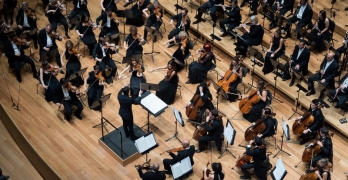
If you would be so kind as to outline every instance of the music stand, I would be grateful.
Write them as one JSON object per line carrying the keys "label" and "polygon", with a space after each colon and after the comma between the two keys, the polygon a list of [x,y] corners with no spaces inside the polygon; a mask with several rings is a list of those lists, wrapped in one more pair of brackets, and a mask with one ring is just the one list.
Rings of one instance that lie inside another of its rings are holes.
{"label": "music stand", "polygon": [[286,136],[286,140],[290,140],[290,135],[289,128],[284,119],[284,117],[282,117],[282,124],[283,134],[281,135],[282,141],[281,139],[281,144],[280,148],[277,144],[278,150],[279,148],[278,152],[272,157],[274,158],[281,152],[283,152],[289,155],[290,157],[291,155],[291,154],[287,152],[282,149],[284,140],[283,141],[284,135]]}
{"label": "music stand", "polygon": [[146,55],[147,54],[151,54],[153,63],[154,61],[154,54],[160,54],[160,52],[158,52],[154,51],[154,40],[157,38],[161,38],[161,39],[163,38],[162,34],[158,31],[155,31],[157,30],[150,28],[152,27],[145,27],[148,32],[154,35],[152,43],[152,51],[148,53],[142,53]]}
{"label": "music stand", "polygon": [[151,158],[149,161],[147,156],[150,151],[159,146],[158,145],[158,144],[153,133],[149,133],[135,140],[134,144],[137,149],[139,154],[145,154],[146,156],[146,162],[143,164],[148,164],[150,166],[149,162],[150,164]]}
{"label": "music stand", "polygon": [[285,177],[287,173],[287,172],[281,158],[279,158],[276,163],[276,164],[270,174],[271,174],[272,180],[283,180]]}
{"label": "music stand", "polygon": [[175,106],[171,105],[172,106],[172,110],[176,120],[175,123],[175,131],[174,135],[166,140],[165,140],[166,142],[174,138],[176,138],[181,144],[181,140],[177,137],[178,132],[177,129],[177,123],[178,121],[183,128],[185,126],[184,122],[182,118],[181,112],[177,111],[174,107]]}
{"label": "music stand", "polygon": [[52,49],[48,51],[43,53],[43,54],[40,55],[40,60],[41,62],[45,60],[50,60],[51,58],[55,58],[55,56],[57,52],[57,48],[53,49]]}
{"label": "music stand", "polygon": [[270,59],[270,60],[272,64],[274,67],[275,69],[276,67],[276,72],[277,72],[275,77],[274,78],[275,84],[273,98],[274,99],[280,102],[280,103],[284,103],[283,102],[275,97],[276,96],[277,80],[279,67],[280,69],[284,69],[283,65],[280,63],[271,58]]}
{"label": "music stand", "polygon": [[252,83],[247,83],[250,85],[249,89],[244,93],[246,93],[250,91],[252,87],[256,87],[253,85],[254,81],[254,76],[255,72],[254,67],[255,69],[255,64],[258,64],[260,67],[259,63],[261,63],[257,61],[257,59],[262,61],[263,62],[264,62],[263,55],[255,49],[251,47],[248,48],[249,57],[249,59],[251,55],[252,56],[254,57],[250,60],[253,62],[252,69]]}
{"label": "music stand", "polygon": [[[88,67],[85,68],[78,71],[74,74],[71,74],[68,79],[68,81],[70,81],[77,78],[78,89],[79,93],[80,91],[80,78],[77,77],[79,77],[83,76],[83,75],[86,71]],[[81,93],[79,96],[79,98],[80,100],[83,105],[86,106],[83,101],[81,97]]]}
{"label": "music stand", "polygon": [[192,172],[192,167],[190,159],[190,157],[189,156],[184,159],[172,165],[171,168],[172,173],[173,177],[174,180],[178,180],[182,177],[186,175],[191,172]]}
{"label": "music stand", "polygon": [[[218,100],[220,95],[226,98],[227,99],[228,99],[228,95],[227,94],[224,90],[223,88],[213,81],[210,81],[213,83],[213,87],[215,88],[217,92],[216,93],[216,97],[217,105],[216,109],[218,110],[218,108],[219,100]],[[221,91],[221,95],[220,93]]]}
{"label": "music stand", "polygon": [[102,126],[102,140],[104,140],[104,133],[103,129],[105,128],[108,133],[109,133],[105,126],[105,122],[108,122],[110,124],[108,120],[107,119],[103,117],[103,103],[107,103],[105,102],[110,98],[111,94],[112,93],[110,93],[106,95],[100,98],[100,99],[93,102],[90,108],[92,109],[96,108],[100,106],[101,118],[100,117],[101,123],[93,126],[93,128],[95,128],[99,126]]}
{"label": "music stand", "polygon": [[184,64],[178,60],[178,59],[171,55],[166,52],[165,52],[171,59],[175,61],[175,63],[177,63],[179,65],[184,67]]}
{"label": "music stand", "polygon": [[297,110],[299,102],[299,99],[300,91],[304,91],[302,92],[306,93],[309,91],[301,85],[301,80],[305,80],[306,81],[302,75],[294,71],[293,70],[293,75],[294,73],[295,77],[291,77],[293,78],[297,77],[295,78],[299,79],[299,83],[295,86],[299,88],[297,91],[297,98],[295,100],[295,109],[293,108],[291,109],[295,112],[289,117],[288,121],[289,120],[291,119],[293,115],[297,114],[301,115],[300,114]]}
{"label": "music stand", "polygon": [[[116,12],[115,12],[117,17],[119,17],[123,18],[123,22],[124,20],[124,18],[133,18],[133,15],[131,10],[116,10]],[[124,31],[123,33],[124,37],[124,41],[125,39],[126,34],[125,31],[125,24],[127,23],[124,23]]]}
{"label": "music stand", "polygon": [[177,1],[177,3],[174,5],[176,9],[175,8],[176,14],[177,15],[178,15],[178,11],[179,9],[183,9],[183,7],[178,4],[178,1],[178,0]]}
{"label": "music stand", "polygon": [[225,138],[226,138],[227,142],[226,143],[226,147],[224,149],[226,150],[217,158],[219,159],[227,152],[233,156],[235,158],[236,158],[234,154],[229,150],[228,146],[229,144],[232,145],[234,144],[234,140],[235,138],[236,132],[232,124],[229,119],[227,119],[226,126],[226,128],[225,128],[223,133]]}

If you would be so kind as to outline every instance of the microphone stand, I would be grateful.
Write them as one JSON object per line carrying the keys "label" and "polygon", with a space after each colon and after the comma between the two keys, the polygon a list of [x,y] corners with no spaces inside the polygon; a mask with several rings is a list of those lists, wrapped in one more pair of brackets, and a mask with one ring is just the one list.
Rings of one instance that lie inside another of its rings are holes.
{"label": "microphone stand", "polygon": [[[212,37],[211,43],[212,41],[212,51],[213,53],[214,46],[214,42],[215,38],[217,41],[221,41],[221,38],[217,37],[214,33],[214,29],[215,29],[216,24],[214,21],[213,26],[213,31],[211,35],[210,33],[211,39]],[[216,58],[216,57],[215,55],[216,60],[221,61],[220,59]]]}
{"label": "microphone stand", "polygon": [[[271,58],[270,59],[272,64],[276,69],[276,76],[274,77],[275,85],[274,89],[273,98],[274,99],[280,102],[280,103],[284,103],[282,101],[276,98],[277,81],[278,74],[279,74],[278,72],[280,64],[281,63],[279,63]],[[285,69],[283,68],[282,68],[280,69]]]}
{"label": "microphone stand", "polygon": [[[200,36],[199,33],[199,24],[201,23],[197,23],[197,27],[196,34],[197,32],[197,37],[194,41],[193,45],[195,45],[197,42],[198,41],[202,43],[203,45],[204,43],[204,42],[200,40],[199,40],[198,36]],[[202,18],[201,19],[202,22],[206,22],[206,20]],[[196,17],[198,14],[198,9],[196,12]],[[200,7],[201,5],[201,0],[200,2]],[[203,11],[201,10],[200,10],[201,12]]]}
{"label": "microphone stand", "polygon": [[309,92],[306,90],[308,89],[306,89],[302,86],[301,85],[301,81],[303,78],[303,76],[295,72],[293,72],[298,79],[299,79],[299,83],[296,85],[299,89],[297,91],[297,98],[295,100],[295,109],[293,108],[291,109],[295,112],[287,119],[289,120],[296,114],[302,115],[298,112],[297,108],[298,110],[299,98],[300,92],[301,90],[305,93]]}

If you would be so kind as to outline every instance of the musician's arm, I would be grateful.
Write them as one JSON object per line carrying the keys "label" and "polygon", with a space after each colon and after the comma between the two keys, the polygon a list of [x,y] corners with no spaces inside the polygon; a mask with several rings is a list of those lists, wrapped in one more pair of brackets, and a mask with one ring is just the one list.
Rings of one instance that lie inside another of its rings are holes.
{"label": "musician's arm", "polygon": [[40,81],[42,84],[45,89],[47,87],[44,82],[43,79],[43,69],[41,68],[39,69],[40,73]]}
{"label": "musician's arm", "polygon": [[218,126],[212,123],[210,127],[209,124],[210,123],[204,123],[206,131],[209,132],[216,131],[218,128]]}
{"label": "musician's arm", "polygon": [[299,65],[301,66],[299,67],[303,67],[309,63],[310,55],[310,51],[308,49],[304,49],[302,53],[306,53],[304,57],[300,59]]}
{"label": "musician's arm", "polygon": [[96,17],[96,25],[100,26],[99,25],[99,23],[102,18],[104,14],[103,12],[97,19]]}
{"label": "musician's arm", "polygon": [[262,91],[262,93],[260,97],[263,102],[266,102],[267,100],[267,91],[263,90],[265,91]]}
{"label": "musician's arm", "polygon": [[124,72],[130,69],[130,65],[129,65],[120,73],[119,78],[123,76],[122,75],[124,74]]}
{"label": "musician's arm", "polygon": [[289,9],[294,5],[294,1],[293,0],[289,0],[288,3],[284,4],[283,7],[283,8],[288,9]]}
{"label": "musician's arm", "polygon": [[[144,8],[142,11],[142,13],[146,15],[148,18],[149,15],[146,11],[150,9],[148,8]],[[150,11],[150,13],[151,13],[151,12]]]}
{"label": "musician's arm", "polygon": [[89,78],[89,73],[87,73],[87,76],[84,80],[84,89],[86,92],[87,86],[87,82]]}
{"label": "musician's arm", "polygon": [[320,30],[320,34],[322,34],[328,30],[329,26],[329,21],[327,18],[325,21],[325,27],[321,32]]}
{"label": "musician's arm", "polygon": [[332,151],[332,141],[327,140],[326,142],[325,140],[325,142],[321,148],[321,150],[324,154],[329,155],[330,155],[330,154]]}
{"label": "musician's arm", "polygon": [[274,39],[274,35],[273,34],[270,44],[269,51],[271,51],[273,44]]}
{"label": "musician's arm", "polygon": [[100,3],[102,10],[105,11],[105,7],[104,9],[103,4],[104,0],[101,0]]}
{"label": "musician's arm", "polygon": [[253,156],[257,156],[257,154],[255,153],[257,150],[257,149],[254,151],[251,150],[251,145],[247,145],[246,152],[247,155]]}
{"label": "musician's arm", "polygon": [[239,71],[236,71],[236,73],[238,77],[242,78],[243,74],[242,76],[242,66],[240,69],[239,67]]}
{"label": "musician's arm", "polygon": [[64,62],[63,57],[65,56],[66,50],[66,48],[61,54],[61,58],[60,58],[62,66],[63,66]]}
{"label": "musician's arm", "polygon": [[16,16],[16,22],[17,26],[21,25],[22,27],[22,24],[20,24],[20,21],[22,13],[19,13],[24,11],[18,11],[17,15]]}
{"label": "musician's arm", "polygon": [[[334,65],[335,65],[333,69],[329,72],[328,71],[329,75],[325,78],[325,81],[329,81],[333,80],[338,72],[338,64],[335,62],[331,62],[333,63],[329,66]],[[334,59],[333,61],[335,61]]]}
{"label": "musician's arm", "polygon": [[305,9],[303,14],[302,19],[299,20],[299,23],[302,23],[311,21],[313,15],[313,11],[310,7],[308,4],[306,8],[309,8],[311,9],[308,9],[308,14],[306,13],[306,9]]}

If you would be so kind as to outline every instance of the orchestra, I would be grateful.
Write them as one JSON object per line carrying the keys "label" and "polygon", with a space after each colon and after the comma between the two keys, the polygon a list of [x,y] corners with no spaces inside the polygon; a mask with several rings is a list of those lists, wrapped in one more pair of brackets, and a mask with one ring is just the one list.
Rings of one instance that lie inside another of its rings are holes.
{"label": "orchestra", "polygon": [[329,94],[329,102],[337,102],[336,106],[333,107],[338,108],[340,108],[344,110],[346,109],[345,103],[346,103],[348,96],[348,74],[346,74],[346,75],[342,77],[339,83],[339,85],[336,89],[332,89]]}
{"label": "orchestra", "polygon": [[45,12],[51,25],[52,25],[52,30],[56,31],[57,29],[58,24],[60,24],[64,26],[65,32],[65,37],[69,39],[70,39],[70,36],[68,34],[68,23],[61,11],[67,10],[66,9],[63,4],[60,3],[62,2],[55,0],[50,0],[50,1],[45,10]]}
{"label": "orchestra", "polygon": [[[237,0],[231,0],[230,3],[230,7],[226,7],[225,5],[221,5],[224,12],[228,17],[224,19],[219,21],[219,25],[223,33],[221,36],[222,37],[226,36],[234,29],[240,25],[242,17],[240,11],[240,9],[237,3]],[[225,25],[227,25],[228,26],[227,31]],[[233,35],[232,37],[234,37]]]}
{"label": "orchestra", "polygon": [[94,32],[92,31],[98,26],[92,22],[90,18],[87,14],[82,14],[81,16],[81,20],[78,24],[76,28],[76,33],[77,31],[78,36],[83,43],[88,47],[89,51],[89,55],[91,56],[93,55],[94,45],[97,43]]}

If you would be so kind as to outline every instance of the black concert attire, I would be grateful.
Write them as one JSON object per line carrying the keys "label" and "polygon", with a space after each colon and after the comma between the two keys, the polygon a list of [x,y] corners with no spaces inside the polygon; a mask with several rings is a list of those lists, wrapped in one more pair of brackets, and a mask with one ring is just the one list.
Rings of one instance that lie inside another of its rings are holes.
{"label": "black concert attire", "polygon": [[77,109],[74,113],[75,116],[77,117],[81,117],[81,113],[84,108],[82,104],[78,98],[75,92],[73,92],[70,90],[62,86],[61,87],[57,89],[57,93],[56,96],[53,96],[53,102],[62,104],[64,107],[65,112],[64,115],[66,120],[69,121],[70,121],[72,112],[72,105],[74,105],[78,108]]}
{"label": "black concert attire", "polygon": [[78,30],[80,34],[83,34],[83,37],[80,37],[82,42],[88,47],[89,51],[89,55],[91,55],[92,56],[94,48],[94,45],[97,43],[94,32],[93,33],[93,28],[92,26],[88,26],[83,23],[84,22],[79,22],[78,27],[77,25],[76,30]]}
{"label": "black concert attire", "polygon": [[[196,121],[197,123],[201,123],[202,121],[202,117],[206,110],[206,109],[210,110],[214,109],[214,106],[212,102],[211,103],[212,98],[212,94],[210,92],[209,88],[203,88],[203,94],[200,94],[200,92],[199,87],[202,85],[198,85],[196,90],[195,95],[198,94],[200,95],[200,97],[204,103],[204,104],[200,109],[200,111],[197,117]],[[193,98],[189,101],[192,103],[193,103]]]}
{"label": "black concert attire", "polygon": [[[171,17],[171,20],[176,20],[175,29],[173,29],[173,30],[169,32],[168,37],[168,39],[172,39],[173,37],[178,35],[180,32],[181,31],[185,31],[188,35],[188,31],[190,27],[190,23],[191,23],[190,19],[187,14],[186,17],[186,22],[183,22],[183,17],[182,13],[180,13]],[[174,44],[174,42],[169,42],[172,44]]]}
{"label": "black concert attire", "polygon": [[[158,84],[160,89],[161,90],[156,92],[156,96],[162,100],[164,102],[169,105],[173,104],[175,99],[178,85],[179,79],[177,72],[173,71],[172,73],[175,73],[172,78],[168,80],[164,79]],[[169,71],[168,69],[167,71]]]}
{"label": "black concert attire", "polygon": [[[90,14],[88,8],[87,9],[88,0],[78,0],[73,0],[74,9],[71,12],[68,17],[69,21],[70,20],[76,17],[80,17],[80,19],[82,15],[85,14],[88,16],[90,16]],[[77,24],[71,24],[73,27]],[[81,1],[82,1],[84,2],[82,3]]]}
{"label": "black concert attire", "polygon": [[131,9],[130,9],[133,15],[133,18],[127,18],[126,20],[126,24],[131,25],[133,25],[139,27],[144,25],[144,22],[142,18],[142,14],[143,14],[142,10],[146,8],[147,8],[148,4],[149,6],[150,0],[142,0],[144,1],[142,5],[140,7],[137,2],[133,5]]}
{"label": "black concert attire", "polygon": [[[315,91],[314,86],[314,81],[325,79],[325,82],[321,84],[323,84],[326,88],[328,86],[334,88],[335,84],[334,86],[335,81],[334,79],[338,72],[338,64],[336,60],[334,58],[332,61],[328,62],[327,59],[326,57],[322,63],[321,63],[319,72],[316,73],[308,77],[308,91],[309,89],[312,93],[312,95]],[[323,76],[320,72],[320,70],[324,70],[324,73]]]}
{"label": "black concert attire", "polygon": [[[147,40],[148,31],[147,31],[146,27],[148,27],[154,26],[156,31],[159,32],[160,27],[162,24],[162,20],[163,14],[162,9],[158,7],[157,9],[160,9],[158,10],[161,14],[159,19],[158,19],[156,14],[154,12],[155,8],[154,6],[150,6],[149,8],[148,6],[149,13],[150,11],[150,15],[145,25],[146,26],[144,29],[144,39]],[[156,42],[156,37],[158,37],[154,35],[154,42]]]}
{"label": "black concert attire", "polygon": [[123,88],[122,87],[118,94],[118,99],[120,106],[119,111],[119,115],[121,116],[123,123],[123,127],[126,137],[128,137],[130,136],[132,140],[133,140],[137,139],[134,133],[133,128],[133,122],[132,104],[139,104],[141,99],[140,97],[135,99],[133,99],[127,95],[125,95],[121,92],[123,92]]}
{"label": "black concert attire", "polygon": [[[323,169],[321,169],[320,168],[319,173],[321,176],[322,178],[324,173],[325,172],[327,173],[327,180],[331,180],[331,176],[330,171],[325,171]],[[319,180],[319,179],[320,178],[316,179]]]}
{"label": "black concert attire", "polygon": [[290,37],[290,32],[291,28],[290,24],[294,23],[298,21],[299,23],[296,25],[301,28],[302,28],[310,24],[311,24],[311,20],[313,15],[313,11],[309,4],[307,2],[306,5],[302,6],[299,9],[298,7],[298,12],[293,16],[287,20],[286,26],[285,28],[287,32],[287,37]]}
{"label": "black concert attire", "polygon": [[[291,59],[291,67],[288,61],[284,64],[284,68],[283,70],[284,74],[283,79],[288,79],[292,78],[291,83],[293,84],[296,78],[294,74],[294,73],[290,76],[289,68],[291,68],[293,72],[302,73],[303,76],[306,76],[308,73],[308,65],[310,57],[310,50],[305,47],[304,46],[301,50],[298,45],[296,45],[293,52],[290,61]],[[297,64],[298,65],[300,66],[298,70],[294,68]]]}
{"label": "black concert attire", "polygon": [[[236,101],[237,100],[239,96],[234,94],[238,94],[237,88],[240,83],[242,82],[242,78],[236,75],[237,77],[237,78],[234,82],[230,83],[229,90],[230,93],[235,93],[233,94],[227,94],[228,96],[229,101],[232,102]],[[232,70],[234,69],[237,72],[235,73],[240,73],[241,68],[243,68],[239,65],[241,64],[236,64],[238,65],[234,66]]]}
{"label": "black concert attire", "polygon": [[212,180],[224,180],[225,174],[221,173],[214,173],[214,179]]}
{"label": "black concert attire", "polygon": [[[268,100],[267,98],[265,102],[261,99],[260,100],[260,101],[253,105],[249,113],[247,114],[243,114],[243,117],[249,121],[250,122],[255,122],[259,119],[261,118],[262,114],[262,110],[267,106]],[[262,93],[264,92],[267,92],[267,90],[263,89],[260,93],[262,97]],[[258,96],[257,94],[254,95]]]}
{"label": "black concert attire", "polygon": [[316,156],[312,158],[312,168],[313,166],[314,168],[317,163],[317,161],[323,158],[328,158],[329,162],[333,163],[333,148],[332,139],[329,137],[320,137],[319,141],[321,141],[323,145],[320,149],[322,151],[316,155]]}
{"label": "black concert attire", "polygon": [[[250,10],[253,12],[252,15],[256,15],[257,13],[257,9],[259,5],[259,1],[257,0],[243,0],[240,6],[241,7],[243,7],[247,1],[250,5]],[[274,0],[273,1],[274,3]]]}
{"label": "black concert attire", "polygon": [[[69,78],[72,74],[76,74],[80,69],[81,71],[81,63],[79,59],[74,53],[72,54],[69,53],[69,50],[66,50],[65,53],[65,57],[67,61],[66,66],[66,74],[65,78]],[[79,86],[83,84],[84,83],[82,77],[80,76],[70,81],[74,86]]]}
{"label": "black concert attire", "polygon": [[174,53],[173,56],[174,57],[180,62],[180,64],[175,61],[177,70],[177,72],[180,72],[184,67],[185,62],[185,58],[187,58],[187,54],[188,56],[190,50],[189,45],[189,39],[187,38],[184,51],[181,48],[181,46],[185,46],[182,44],[181,43],[183,40],[178,40],[180,41],[176,43],[180,43],[177,49]]}
{"label": "black concert attire", "polygon": [[[5,56],[8,57],[8,61],[9,65],[12,69],[15,69],[16,76],[18,81],[20,82],[22,81],[21,76],[21,64],[24,63],[24,64],[27,63],[31,66],[32,74],[33,72],[33,77],[36,78],[37,76],[37,70],[35,64],[32,59],[25,55],[24,49],[28,47],[29,46],[23,45],[19,45],[17,46],[13,41],[9,40],[7,41],[6,42],[4,48],[5,52]],[[20,52],[20,56],[16,56],[15,54],[19,54]]]}
{"label": "black concert attire", "polygon": [[[17,27],[20,25],[24,27],[22,29],[18,28],[17,28],[16,35],[17,33],[17,37],[21,37],[21,33],[23,33],[23,31],[30,30],[30,31],[36,29],[35,33],[31,36],[29,36],[33,41],[36,48],[37,46],[37,37],[38,39],[37,32],[37,27],[36,23],[37,19],[30,18],[30,16],[27,16],[25,11],[21,8],[18,11],[16,18]],[[28,7],[28,9],[30,9],[31,13],[35,13],[35,10],[34,10]]]}
{"label": "black concert attire", "polygon": [[[320,31],[319,31],[316,29],[312,29],[311,34],[310,32],[311,40],[315,42],[315,50],[320,51],[326,50],[326,47],[323,41],[324,40],[328,41],[330,37],[329,26],[327,30],[320,35],[319,34],[319,37],[317,33],[322,32],[326,27],[325,20],[326,19],[322,20],[319,18],[317,23],[317,27],[318,27]],[[330,20],[327,17],[328,21]]]}
{"label": "black concert attire", "polygon": [[138,169],[139,176],[143,179],[141,180],[165,180],[166,178],[165,172],[163,171],[156,171],[150,170],[152,171],[148,171],[145,173],[143,173],[142,169]]}
{"label": "black concert attire", "polygon": [[266,129],[261,133],[262,135],[262,137],[260,138],[264,139],[264,138],[272,136],[276,134],[276,130],[275,127],[277,124],[277,119],[274,118],[270,116],[266,116],[268,117],[263,117],[263,119],[262,119],[265,125],[266,125]]}
{"label": "black concert attire", "polygon": [[207,145],[210,141],[215,141],[216,146],[219,152],[220,150],[221,152],[222,140],[223,140],[222,135],[224,130],[223,123],[221,117],[214,117],[214,119],[212,121],[210,126],[209,127],[209,123],[205,122],[203,126],[205,126],[205,130],[209,133],[204,135],[198,139],[198,143],[199,149],[200,151],[205,150],[205,149]]}
{"label": "black concert attire", "polygon": [[[117,71],[117,67],[114,61],[110,56],[110,54],[115,54],[116,52],[111,49],[110,48],[106,49],[100,43],[96,43],[98,44],[95,44],[94,49],[92,55],[92,56],[96,61],[96,58],[101,59],[103,60],[101,62],[97,61],[96,62],[100,67],[101,72],[102,72],[104,77],[108,80],[112,80],[112,77],[115,77]],[[106,66],[106,65],[110,66],[112,68],[111,72],[109,76],[107,76],[105,72]]]}
{"label": "black concert attire", "polygon": [[4,45],[7,40],[8,42],[8,34],[10,33],[5,33],[5,29],[4,25],[0,25],[0,45]]}
{"label": "black concert attire", "polygon": [[[265,56],[265,60],[263,69],[262,70],[264,74],[267,74],[273,71],[274,69],[274,67],[271,62],[271,59],[276,60],[283,54],[284,54],[285,50],[285,45],[283,40],[283,44],[280,44],[280,40],[283,38],[280,36],[277,38],[274,34],[273,37],[273,41],[270,43],[272,43],[271,52],[267,52]],[[282,46],[280,50],[274,54],[274,57],[271,57],[271,54],[275,52],[280,46]]]}
{"label": "black concert attire", "polygon": [[[234,8],[230,7],[226,7],[226,10],[224,12],[228,17],[224,19],[220,20],[219,24],[220,28],[223,32],[225,34],[232,31],[235,28],[240,25],[242,17],[241,16],[240,9],[238,5],[237,4]],[[226,30],[225,25],[229,26],[228,27],[226,32]]]}
{"label": "black concert attire", "polygon": [[13,19],[14,9],[17,5],[17,0],[4,0],[3,5],[4,14],[3,12],[5,22],[6,22],[7,25],[8,23],[8,16],[10,16],[10,20],[11,20],[10,24],[12,25],[13,23]]}
{"label": "black concert attire", "polygon": [[[272,8],[275,13],[278,9],[278,4],[279,2],[279,6],[282,7],[279,11],[280,15],[283,16],[284,16],[284,14],[290,10],[292,10],[292,9],[294,5],[294,0],[276,0],[276,2],[272,7]],[[274,17],[274,13],[270,12],[269,11],[270,19],[270,20],[273,25],[277,24],[278,20],[278,17]]]}
{"label": "black concert attire", "polygon": [[[196,63],[196,61],[192,62],[189,66],[189,71],[188,75],[190,83],[194,84],[203,82],[206,77],[209,70],[210,70],[213,65],[212,60],[213,62],[213,56],[214,56],[212,52],[207,52],[209,53],[203,53]],[[202,61],[204,62],[199,62]]]}
{"label": "black concert attire", "polygon": [[214,5],[224,4],[224,0],[209,0],[201,6],[199,7],[197,11],[198,11],[196,16],[194,17],[198,20],[193,24],[199,23],[199,21],[201,21],[204,10],[205,11],[210,9],[210,15],[214,23],[216,22],[217,18],[216,12],[218,11],[223,12],[223,10],[221,6],[216,6]]}
{"label": "black concert attire", "polygon": [[[103,12],[96,20],[96,25],[99,25],[100,20],[102,20],[102,28],[99,34],[99,38],[102,37],[107,36],[109,37],[118,33],[119,33],[119,31],[118,27],[119,23],[117,23],[109,17],[106,13],[107,12]],[[119,38],[118,36],[115,40],[116,44],[120,43],[119,42]]]}
{"label": "black concert attire", "polygon": [[[137,70],[136,71],[132,65],[131,66],[129,71],[132,72],[132,75],[130,79],[130,90],[131,88],[130,92],[133,99],[137,97],[138,97],[138,96],[140,89],[140,84],[142,83],[146,83],[146,80],[144,76],[142,77],[138,77],[137,74],[138,73]],[[142,65],[141,64],[142,71],[145,72],[144,66]]]}
{"label": "black concert attire", "polygon": [[[115,2],[115,0],[104,0],[103,2],[103,6],[105,9],[109,7],[109,9],[110,7],[112,12],[116,12],[117,10],[117,6]],[[103,13],[104,13],[103,9],[102,12]]]}
{"label": "black concert attire", "polygon": [[43,81],[42,83],[40,78],[40,82],[44,85],[49,87],[45,90],[45,100],[48,102],[52,101],[57,94],[58,91],[61,86],[59,82],[56,77],[57,76],[53,74],[54,72],[45,71],[41,68],[40,67],[40,71],[43,71],[43,78],[42,76]]}
{"label": "black concert attire", "polygon": [[[94,103],[92,102],[99,100],[101,97],[104,89],[104,85],[99,85],[99,80],[95,77],[95,73],[96,72],[92,71],[88,73],[89,77],[87,80],[87,82],[89,85],[87,93],[88,99],[88,104],[90,108],[92,104]],[[98,110],[100,107],[99,108],[95,108],[95,110]]]}
{"label": "black concert attire", "polygon": [[195,149],[194,145],[191,145],[191,146],[185,149],[186,150],[178,151],[177,154],[178,155],[176,155],[171,152],[168,154],[173,158],[171,159],[164,159],[163,161],[164,169],[168,171],[171,175],[171,168],[170,166],[186,158],[186,157],[190,157],[191,165],[193,165],[194,164],[193,157],[195,153]]}
{"label": "black concert attire", "polygon": [[[56,31],[58,24],[58,23],[64,26],[65,32],[67,35],[68,33],[68,24],[66,19],[59,8],[57,10],[57,6],[54,6],[49,3],[45,11],[49,21],[52,26],[52,30]],[[50,10],[56,10],[56,12],[54,13],[52,12],[48,13],[46,12]]]}
{"label": "black concert attire", "polygon": [[267,178],[267,168],[262,166],[267,157],[266,156],[266,147],[260,148],[256,147],[255,149],[251,150],[250,146],[248,145],[246,149],[246,154],[252,156],[253,156],[253,163],[248,163],[241,166],[241,169],[244,175],[245,179],[251,179],[250,176],[250,172],[249,174],[248,169],[254,168],[255,175],[261,180],[266,180]]}
{"label": "black concert attire", "polygon": [[337,49],[336,48],[336,52],[337,52],[339,57],[341,57],[342,54],[348,54],[348,50],[347,47],[345,47],[344,43],[342,46]]}
{"label": "black concert attire", "polygon": [[[348,99],[348,74],[347,74],[343,77],[342,77],[339,83],[339,85],[336,89],[332,89],[330,92],[330,96],[329,97],[330,101],[338,102],[337,103],[336,108],[340,108],[344,110],[348,109],[347,108],[345,104]],[[340,89],[340,85],[343,85],[344,87],[344,89]],[[336,96],[336,91],[338,87],[339,89],[337,94]]]}
{"label": "black concert attire", "polygon": [[58,66],[61,67],[62,67],[61,61],[60,58],[60,54],[58,50],[58,47],[56,43],[56,38],[52,37],[50,37],[48,33],[47,33],[45,28],[44,28],[39,31],[38,40],[38,42],[40,46],[40,55],[42,55],[48,52],[42,48],[46,47],[49,48],[49,52],[50,51],[54,49],[56,49],[57,50],[55,55],[55,59]]}
{"label": "black concert attire", "polygon": [[135,39],[134,38],[131,32],[125,39],[124,42],[126,42],[128,44],[128,48],[126,52],[126,57],[131,57],[133,55],[142,54],[143,50],[143,48],[141,44],[140,43],[139,38]]}
{"label": "black concert attire", "polygon": [[314,122],[306,129],[308,129],[311,131],[306,134],[303,134],[299,137],[302,139],[300,143],[300,145],[305,143],[309,141],[314,135],[314,138],[317,134],[317,131],[321,128],[322,128],[324,124],[325,118],[320,108],[315,108],[313,111],[310,106],[309,111],[314,118]]}
{"label": "black concert attire", "polygon": [[262,42],[262,40],[264,33],[263,27],[259,24],[255,24],[257,25],[252,25],[250,26],[250,30],[249,34],[248,32],[245,33],[241,36],[244,40],[245,41],[241,40],[243,39],[237,38],[236,49],[234,50],[239,51],[239,54],[245,56],[248,48],[248,46],[255,46],[259,45],[260,42]]}

